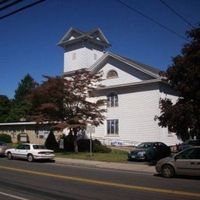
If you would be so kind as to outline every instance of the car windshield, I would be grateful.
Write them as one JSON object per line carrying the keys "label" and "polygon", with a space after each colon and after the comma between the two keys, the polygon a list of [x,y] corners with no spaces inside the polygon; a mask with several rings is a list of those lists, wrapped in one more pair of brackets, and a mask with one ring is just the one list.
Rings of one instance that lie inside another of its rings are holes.
{"label": "car windshield", "polygon": [[148,148],[152,146],[152,143],[142,143],[138,145],[137,148]]}
{"label": "car windshield", "polygon": [[45,149],[47,148],[43,145],[33,145],[33,149]]}

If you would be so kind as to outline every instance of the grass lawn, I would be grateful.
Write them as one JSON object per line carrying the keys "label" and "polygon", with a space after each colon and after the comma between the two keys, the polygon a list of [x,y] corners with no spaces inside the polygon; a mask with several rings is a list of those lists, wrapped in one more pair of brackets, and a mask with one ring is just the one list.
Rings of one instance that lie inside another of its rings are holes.
{"label": "grass lawn", "polygon": [[114,149],[109,153],[93,153],[91,157],[89,152],[81,152],[77,153],[71,152],[62,152],[56,153],[57,158],[58,157],[62,157],[76,159],[94,160],[97,161],[115,162],[127,162],[127,151],[116,150]]}

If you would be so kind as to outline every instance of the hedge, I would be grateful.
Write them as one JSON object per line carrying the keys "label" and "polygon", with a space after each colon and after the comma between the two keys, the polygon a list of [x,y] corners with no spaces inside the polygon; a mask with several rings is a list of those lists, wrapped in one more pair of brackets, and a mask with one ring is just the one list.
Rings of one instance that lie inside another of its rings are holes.
{"label": "hedge", "polygon": [[11,136],[7,134],[1,133],[0,134],[0,141],[7,143],[12,143]]}

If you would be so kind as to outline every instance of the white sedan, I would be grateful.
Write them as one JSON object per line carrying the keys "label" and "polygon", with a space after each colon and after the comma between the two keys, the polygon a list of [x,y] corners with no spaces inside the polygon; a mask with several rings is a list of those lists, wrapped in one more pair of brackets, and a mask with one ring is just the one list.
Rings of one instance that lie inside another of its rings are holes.
{"label": "white sedan", "polygon": [[46,149],[44,145],[34,144],[24,143],[19,145],[15,148],[7,149],[5,152],[5,154],[9,160],[14,159],[12,158],[17,158],[26,159],[30,162],[34,161],[35,160],[42,160],[44,159],[53,160],[55,156],[54,151],[49,149]]}

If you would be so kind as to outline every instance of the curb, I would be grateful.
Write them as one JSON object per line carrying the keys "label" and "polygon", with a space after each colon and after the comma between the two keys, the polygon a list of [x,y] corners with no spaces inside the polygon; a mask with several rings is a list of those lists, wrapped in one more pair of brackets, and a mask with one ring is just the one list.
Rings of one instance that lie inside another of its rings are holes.
{"label": "curb", "polygon": [[72,159],[57,157],[56,159],[55,157],[55,162],[58,164],[68,165],[75,166],[92,167],[97,168],[109,169],[126,171],[133,172],[147,173],[154,174],[156,173],[155,168],[155,166],[150,166],[145,163],[124,163],[105,162],[101,161],[82,160],[76,159]]}

